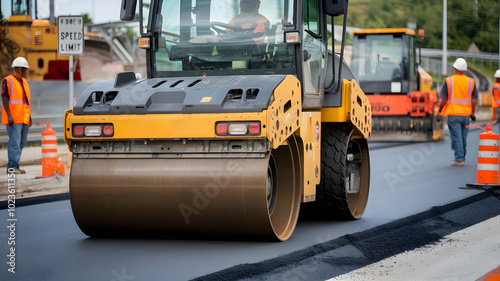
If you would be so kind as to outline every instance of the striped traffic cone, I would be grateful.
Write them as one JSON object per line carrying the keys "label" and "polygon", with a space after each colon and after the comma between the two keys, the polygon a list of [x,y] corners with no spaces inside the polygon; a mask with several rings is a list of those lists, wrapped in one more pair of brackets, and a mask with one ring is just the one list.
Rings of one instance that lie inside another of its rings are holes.
{"label": "striped traffic cone", "polygon": [[488,276],[484,281],[500,281],[500,274],[492,274]]}
{"label": "striped traffic cone", "polygon": [[466,184],[466,187],[459,187],[465,189],[471,189],[488,190],[500,188],[499,181],[499,136],[492,131],[491,126],[494,124],[486,124],[486,129],[479,126],[466,126],[469,127],[476,127],[481,129],[486,132],[480,134],[479,139],[478,164],[477,165],[477,175],[475,184]]}
{"label": "striped traffic cone", "polygon": [[50,128],[50,123],[37,122],[37,125],[47,124],[46,130],[41,133],[42,137],[41,143],[42,145],[42,176],[36,176],[36,178],[51,177],[57,176],[61,176],[65,174],[65,170],[64,163],[58,161],[57,144],[57,133]]}

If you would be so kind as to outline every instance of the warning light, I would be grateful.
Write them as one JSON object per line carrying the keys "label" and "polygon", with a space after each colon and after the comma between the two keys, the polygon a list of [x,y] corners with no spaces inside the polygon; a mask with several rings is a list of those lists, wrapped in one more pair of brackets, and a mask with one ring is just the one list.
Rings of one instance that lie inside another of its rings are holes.
{"label": "warning light", "polygon": [[286,43],[299,43],[299,33],[295,31],[294,32],[290,32],[286,33],[285,37],[286,41]]}
{"label": "warning light", "polygon": [[227,136],[231,135],[236,136],[253,135],[257,136],[261,134],[261,126],[260,122],[256,121],[250,122],[245,122],[232,121],[228,122],[217,122],[215,128],[216,134],[219,136]]}
{"label": "warning light", "polygon": [[150,39],[148,38],[140,38],[138,42],[139,44],[139,48],[144,49],[150,49],[151,45],[150,47]]}

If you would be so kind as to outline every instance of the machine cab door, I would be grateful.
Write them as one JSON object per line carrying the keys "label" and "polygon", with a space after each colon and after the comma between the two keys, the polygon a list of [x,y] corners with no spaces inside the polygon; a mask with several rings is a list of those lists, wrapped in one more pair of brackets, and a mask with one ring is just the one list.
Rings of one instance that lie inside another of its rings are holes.
{"label": "machine cab door", "polygon": [[322,107],[324,95],[325,56],[326,48],[326,40],[324,26],[324,19],[322,9],[321,1],[315,0],[303,0],[303,28],[302,32],[303,36],[302,57],[303,94],[304,94],[303,105],[304,109],[319,109]]}

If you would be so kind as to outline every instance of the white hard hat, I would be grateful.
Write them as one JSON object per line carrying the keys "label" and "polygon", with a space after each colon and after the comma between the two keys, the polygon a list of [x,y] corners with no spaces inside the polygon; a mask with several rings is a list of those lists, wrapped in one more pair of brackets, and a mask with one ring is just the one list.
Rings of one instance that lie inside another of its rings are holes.
{"label": "white hard hat", "polygon": [[12,68],[20,67],[25,68],[29,68],[28,61],[23,57],[18,57],[13,61],[12,66]]}
{"label": "white hard hat", "polygon": [[454,68],[459,71],[463,72],[467,71],[467,64],[466,60],[462,58],[459,58],[454,62],[453,67]]}
{"label": "white hard hat", "polygon": [[500,78],[500,69],[496,70],[496,71],[494,75],[495,78]]}

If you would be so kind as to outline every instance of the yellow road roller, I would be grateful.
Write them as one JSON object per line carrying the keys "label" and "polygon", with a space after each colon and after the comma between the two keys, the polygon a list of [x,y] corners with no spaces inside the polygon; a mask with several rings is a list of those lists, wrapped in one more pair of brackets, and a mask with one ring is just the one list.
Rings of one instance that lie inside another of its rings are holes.
{"label": "yellow road roller", "polygon": [[343,52],[334,55],[328,48],[330,23],[337,16],[344,15],[344,31],[341,40],[345,37],[345,16],[347,12],[347,1],[293,0],[151,0],[146,18],[142,1],[123,0],[121,7],[121,20],[133,20],[138,3],[141,35],[138,45],[146,50],[147,79],[142,79],[132,72],[119,73],[114,80],[100,81],[89,86],[80,96],[74,107],[65,113],[65,139],[72,153],[70,184],[71,207],[78,226],[88,236],[157,235],[188,235],[218,237],[235,237],[284,241],[290,238],[296,225],[300,209],[316,217],[348,219],[359,219],[364,212],[368,197],[370,168],[367,141],[371,133],[371,106],[343,59]]}

